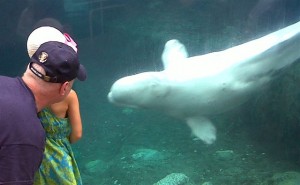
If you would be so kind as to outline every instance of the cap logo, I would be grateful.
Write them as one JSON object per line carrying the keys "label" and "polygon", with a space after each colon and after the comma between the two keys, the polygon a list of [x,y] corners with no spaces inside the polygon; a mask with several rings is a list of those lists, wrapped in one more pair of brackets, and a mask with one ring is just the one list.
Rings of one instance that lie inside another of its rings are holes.
{"label": "cap logo", "polygon": [[42,63],[46,62],[48,58],[48,54],[46,52],[42,52],[39,56],[39,61]]}

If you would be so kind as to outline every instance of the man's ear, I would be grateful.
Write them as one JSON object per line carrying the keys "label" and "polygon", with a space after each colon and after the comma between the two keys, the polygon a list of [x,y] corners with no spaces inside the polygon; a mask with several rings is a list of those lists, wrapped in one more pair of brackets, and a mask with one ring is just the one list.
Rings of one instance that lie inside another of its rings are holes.
{"label": "man's ear", "polygon": [[61,86],[59,94],[60,92],[60,95],[64,96],[65,95],[69,92],[69,87],[68,87],[70,84],[70,82],[66,81],[68,82],[64,82]]}

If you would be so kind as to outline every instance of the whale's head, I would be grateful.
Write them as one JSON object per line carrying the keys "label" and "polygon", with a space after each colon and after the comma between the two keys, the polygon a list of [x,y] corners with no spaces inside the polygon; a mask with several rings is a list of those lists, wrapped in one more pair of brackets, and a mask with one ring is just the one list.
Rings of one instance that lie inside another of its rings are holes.
{"label": "whale's head", "polygon": [[165,84],[163,80],[162,81],[163,75],[159,72],[146,72],[135,75],[125,77],[118,80],[113,84],[109,93],[108,98],[109,102],[117,105],[135,108],[149,108],[155,106],[155,104],[159,104],[157,102],[168,93],[168,88]]}

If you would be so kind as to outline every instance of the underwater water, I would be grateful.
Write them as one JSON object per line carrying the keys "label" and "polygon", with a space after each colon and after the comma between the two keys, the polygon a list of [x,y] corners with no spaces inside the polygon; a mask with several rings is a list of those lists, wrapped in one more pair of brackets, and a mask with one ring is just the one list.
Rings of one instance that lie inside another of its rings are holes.
{"label": "underwater water", "polygon": [[[154,184],[191,185],[300,185],[300,175],[300,63],[296,62],[280,71],[262,92],[249,95],[249,101],[232,110],[211,117],[217,129],[217,140],[210,146],[192,136],[190,128],[181,120],[169,116],[158,111],[115,106],[108,101],[107,96],[113,83],[118,79],[126,76],[148,71],[163,71],[161,57],[165,43],[171,39],[177,39],[184,43],[190,56],[200,55],[226,49],[249,41],[287,26],[300,20],[300,2],[296,0],[138,0],[104,0],[101,8],[101,1],[78,0],[52,1],[40,0],[44,7],[49,7],[41,10],[40,18],[51,17],[61,21],[65,28],[78,43],[80,61],[86,66],[88,73],[88,81],[75,83],[74,88],[78,93],[84,130],[82,139],[72,147],[85,185],[150,185]],[[19,0],[2,0],[0,4],[0,39],[0,74],[11,76],[21,75],[28,61],[26,50],[26,38],[39,18],[35,17],[31,24],[18,31],[22,13],[27,6],[27,1]]]}

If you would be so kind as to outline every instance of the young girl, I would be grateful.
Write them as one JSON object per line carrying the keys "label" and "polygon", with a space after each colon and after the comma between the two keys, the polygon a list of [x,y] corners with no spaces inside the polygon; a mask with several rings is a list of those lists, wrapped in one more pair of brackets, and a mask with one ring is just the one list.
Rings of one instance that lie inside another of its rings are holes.
{"label": "young girl", "polygon": [[35,175],[34,185],[81,185],[82,182],[79,170],[72,151],[71,144],[77,141],[81,138],[82,134],[82,125],[80,113],[79,108],[79,103],[77,95],[75,91],[71,90],[69,94],[63,101],[54,104],[42,110],[38,115],[45,130],[46,134],[46,144],[44,153],[44,157],[41,165],[39,169]]}

